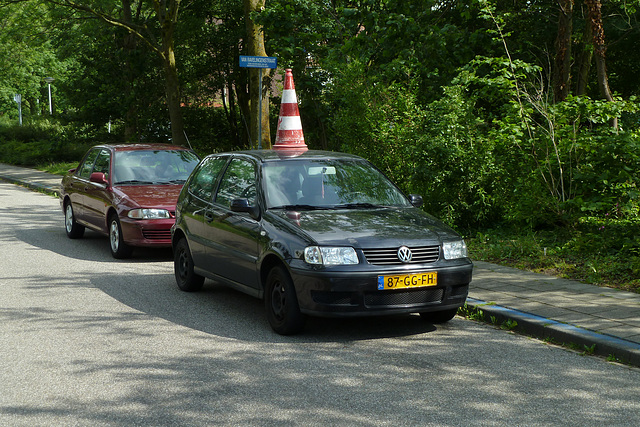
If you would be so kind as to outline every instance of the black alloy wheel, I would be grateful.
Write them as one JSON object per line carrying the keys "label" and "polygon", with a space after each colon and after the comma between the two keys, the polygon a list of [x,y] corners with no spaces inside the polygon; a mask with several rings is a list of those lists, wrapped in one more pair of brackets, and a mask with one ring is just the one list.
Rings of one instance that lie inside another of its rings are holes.
{"label": "black alloy wheel", "polygon": [[177,285],[183,291],[190,292],[197,291],[201,289],[205,280],[203,276],[197,275],[194,271],[194,264],[186,238],[182,237],[176,244],[174,250],[174,272]]}
{"label": "black alloy wheel", "polygon": [[290,335],[300,332],[304,326],[304,317],[300,311],[296,294],[293,282],[287,271],[281,266],[277,266],[271,269],[267,277],[265,292],[265,306],[268,320],[273,330],[279,334],[284,335]]}

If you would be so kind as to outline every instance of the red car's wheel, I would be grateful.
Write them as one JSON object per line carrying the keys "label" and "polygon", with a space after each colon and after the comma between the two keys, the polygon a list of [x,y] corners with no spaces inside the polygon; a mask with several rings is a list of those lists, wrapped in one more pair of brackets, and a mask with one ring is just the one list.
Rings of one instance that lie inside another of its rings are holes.
{"label": "red car's wheel", "polygon": [[84,235],[85,227],[77,223],[74,214],[72,205],[70,201],[65,205],[65,228],[67,236],[72,239],[80,238]]}
{"label": "red car's wheel", "polygon": [[109,217],[109,234],[110,248],[112,256],[117,259],[122,259],[130,257],[133,251],[133,248],[125,243],[123,239],[122,233],[122,229],[117,215],[113,214]]}

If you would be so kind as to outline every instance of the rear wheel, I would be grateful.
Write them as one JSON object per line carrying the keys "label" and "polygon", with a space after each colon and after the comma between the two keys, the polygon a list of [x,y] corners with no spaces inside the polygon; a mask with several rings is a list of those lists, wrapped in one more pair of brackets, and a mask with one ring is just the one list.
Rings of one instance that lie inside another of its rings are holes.
{"label": "rear wheel", "polygon": [[296,294],[293,282],[287,271],[282,266],[278,266],[271,269],[267,277],[265,292],[265,306],[268,320],[273,330],[279,334],[284,335],[290,335],[301,331],[304,326],[304,317],[300,311]]}
{"label": "rear wheel", "polygon": [[72,205],[70,201],[65,205],[65,228],[67,236],[72,239],[80,238],[84,235],[85,227],[77,223],[74,214]]}
{"label": "rear wheel", "polygon": [[177,285],[181,290],[189,292],[201,290],[204,282],[204,277],[197,275],[194,271],[194,264],[186,238],[182,237],[176,244],[174,250],[174,271]]}
{"label": "rear wheel", "polygon": [[129,258],[132,254],[133,248],[125,243],[123,239],[122,230],[120,222],[116,214],[112,214],[109,218],[109,234],[110,248],[112,256],[117,259],[122,259]]}
{"label": "rear wheel", "polygon": [[420,315],[423,320],[433,323],[444,323],[451,320],[456,314],[459,309],[455,308],[441,311],[433,312],[421,312]]}

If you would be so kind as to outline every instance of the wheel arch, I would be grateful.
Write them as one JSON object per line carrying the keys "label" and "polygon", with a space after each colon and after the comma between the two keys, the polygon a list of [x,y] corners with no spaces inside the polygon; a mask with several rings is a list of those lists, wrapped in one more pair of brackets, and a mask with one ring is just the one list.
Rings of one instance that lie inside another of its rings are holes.
{"label": "wheel arch", "polygon": [[109,229],[109,223],[110,219],[114,214],[117,218],[118,216],[118,214],[116,210],[113,206],[110,206],[107,211],[104,220],[105,218],[105,227],[108,231]]}
{"label": "wheel arch", "polygon": [[280,257],[273,253],[269,253],[271,254],[266,255],[262,261],[260,267],[260,284],[261,288],[260,290],[261,296],[263,296],[268,274],[274,267],[279,266],[283,267],[286,272],[290,275],[289,269],[286,263]]}
{"label": "wheel arch", "polygon": [[72,204],[72,202],[70,196],[67,194],[65,194],[62,203],[62,207],[63,213],[66,212],[67,206]]}
{"label": "wheel arch", "polygon": [[183,230],[179,228],[175,228],[172,236],[171,243],[173,247],[174,247],[181,238],[186,238],[186,235]]}

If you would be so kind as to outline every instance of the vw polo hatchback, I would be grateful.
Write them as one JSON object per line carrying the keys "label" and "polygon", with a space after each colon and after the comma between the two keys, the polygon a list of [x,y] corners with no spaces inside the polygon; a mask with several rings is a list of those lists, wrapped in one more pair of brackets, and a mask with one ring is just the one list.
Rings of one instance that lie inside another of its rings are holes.
{"label": "vw polo hatchback", "polygon": [[450,320],[466,300],[473,267],[464,242],[456,232],[421,209],[422,197],[415,195],[405,195],[371,163],[357,156],[334,152],[308,151],[296,156],[287,156],[274,150],[259,150],[209,155],[203,159],[190,176],[180,194],[176,209],[176,221],[172,231],[175,276],[179,288],[185,291],[199,291],[207,277],[264,300],[268,320],[272,328],[280,334],[291,334],[303,330],[305,316],[364,316],[409,313],[419,313],[425,320],[436,323]]}

